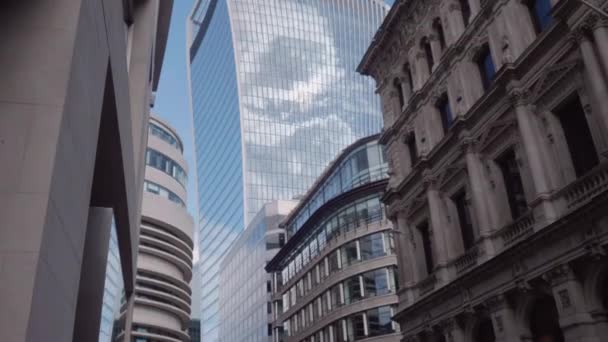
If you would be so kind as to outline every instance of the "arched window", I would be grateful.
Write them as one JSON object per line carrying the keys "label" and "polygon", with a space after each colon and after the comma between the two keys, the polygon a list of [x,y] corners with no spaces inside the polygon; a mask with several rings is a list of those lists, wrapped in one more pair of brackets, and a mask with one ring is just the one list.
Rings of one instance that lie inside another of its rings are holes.
{"label": "arched window", "polygon": [[440,18],[435,18],[433,21],[432,27],[435,34],[436,35],[441,47],[442,51],[445,49],[446,45],[445,35],[444,32]]}
{"label": "arched window", "polygon": [[450,106],[448,97],[446,92],[439,99],[436,104],[436,106],[441,116],[442,125],[443,127],[444,133],[446,133],[452,125],[454,117]]}
{"label": "arched window", "polygon": [[395,78],[394,81],[394,86],[398,96],[400,108],[403,108],[405,104],[405,99],[404,99],[402,86],[400,81],[399,78]]}
{"label": "arched window", "polygon": [[552,21],[551,10],[551,0],[526,0],[525,3],[527,7],[531,17],[533,25],[537,33],[541,32],[551,25]]}
{"label": "arched window", "polygon": [[468,0],[459,0],[459,2],[464,23],[465,27],[469,25],[470,21],[471,13],[471,11]]}
{"label": "arched window", "polygon": [[409,87],[410,93],[414,91],[413,77],[409,63],[407,63],[406,65],[405,63],[403,70],[406,77],[407,86]]}
{"label": "arched window", "polygon": [[493,80],[496,72],[489,47],[486,43],[480,50],[479,54],[477,56],[476,64],[477,64],[480,74],[484,90],[486,90],[490,87]]}
{"label": "arched window", "polygon": [[425,37],[421,40],[420,47],[423,51],[425,55],[426,60],[429,71],[429,73],[432,73],[434,64],[434,61],[431,46],[429,41],[427,37]]}

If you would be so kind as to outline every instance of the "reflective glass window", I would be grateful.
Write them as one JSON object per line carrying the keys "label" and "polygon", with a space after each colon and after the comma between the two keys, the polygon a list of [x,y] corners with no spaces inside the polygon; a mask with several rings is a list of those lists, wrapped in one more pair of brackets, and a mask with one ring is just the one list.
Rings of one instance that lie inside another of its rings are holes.
{"label": "reflective glass window", "polygon": [[392,321],[391,319],[392,315],[392,310],[390,306],[381,307],[369,310],[366,312],[368,324],[368,336],[379,336],[392,333],[394,332]]}
{"label": "reflective glass window", "polygon": [[363,298],[361,290],[361,280],[359,276],[355,276],[348,279],[344,282],[344,290],[345,304],[350,304]]}
{"label": "reflective glass window", "polygon": [[389,274],[388,270],[383,268],[384,269],[378,269],[373,271],[367,272],[362,275],[364,285],[365,293],[365,297],[370,297],[388,294],[390,292],[389,285]]}
{"label": "reflective glass window", "polygon": [[361,260],[367,260],[372,259],[386,255],[384,247],[383,234],[381,233],[376,233],[362,237],[359,241],[360,246]]}

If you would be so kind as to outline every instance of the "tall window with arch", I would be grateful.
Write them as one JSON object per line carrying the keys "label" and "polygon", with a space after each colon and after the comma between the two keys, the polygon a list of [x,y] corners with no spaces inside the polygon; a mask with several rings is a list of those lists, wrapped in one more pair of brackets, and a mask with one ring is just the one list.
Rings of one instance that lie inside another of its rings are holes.
{"label": "tall window with arch", "polygon": [[407,87],[406,95],[409,97],[414,91],[413,76],[411,70],[410,64],[406,63],[403,68],[403,71],[406,79],[405,80],[405,85],[403,86]]}
{"label": "tall window with arch", "polygon": [[427,36],[421,39],[420,46],[421,49],[424,53],[428,68],[430,74],[431,72],[432,74],[434,64],[434,60],[433,56],[430,42]]}
{"label": "tall window with arch", "polygon": [[482,83],[484,90],[487,90],[491,85],[495,76],[496,72],[495,66],[492,57],[488,44],[484,44],[480,49],[479,53],[477,54],[476,63],[478,67],[480,74]]}
{"label": "tall window with arch", "polygon": [[445,50],[446,46],[445,34],[443,28],[441,21],[442,20],[438,17],[433,20],[433,22],[432,27],[435,35],[440,45],[442,52]]}
{"label": "tall window with arch", "polygon": [[525,4],[528,9],[533,25],[537,34],[543,31],[551,25],[553,19],[551,15],[551,0],[525,0]]}
{"label": "tall window with arch", "polygon": [[401,109],[403,108],[405,104],[405,100],[402,87],[401,82],[399,78],[395,78],[393,82],[393,85],[397,94],[399,103],[399,108]]}
{"label": "tall window with arch", "polygon": [[469,25],[471,17],[471,9],[468,0],[458,0],[460,6],[463,19],[463,20],[465,27]]}
{"label": "tall window with arch", "polygon": [[449,103],[449,99],[447,93],[443,93],[437,101],[436,106],[440,114],[444,133],[446,133],[452,125],[454,119],[452,110]]}

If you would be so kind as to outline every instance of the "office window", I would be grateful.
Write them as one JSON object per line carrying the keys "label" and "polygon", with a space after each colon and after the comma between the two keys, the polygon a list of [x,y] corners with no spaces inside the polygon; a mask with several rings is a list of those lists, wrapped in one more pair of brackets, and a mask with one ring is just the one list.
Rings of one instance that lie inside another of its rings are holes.
{"label": "office window", "polygon": [[361,280],[359,276],[355,276],[348,279],[344,282],[344,289],[345,293],[344,295],[346,304],[350,304],[363,298],[361,290]]}
{"label": "office window", "polygon": [[351,241],[343,246],[341,249],[342,253],[342,260],[343,264],[349,266],[359,261],[358,254],[357,246],[357,242],[355,241]]}
{"label": "office window", "polygon": [[354,341],[361,340],[366,338],[365,319],[365,313],[358,313],[351,316],[347,318],[347,329],[348,341]]}
{"label": "office window", "polygon": [[391,318],[393,314],[392,313],[392,309],[388,306],[376,308],[367,311],[366,313],[368,324],[368,337],[379,336],[389,334],[394,332],[393,326]]}
{"label": "office window", "polygon": [[367,272],[362,275],[363,283],[364,285],[365,297],[371,297],[388,294],[390,292],[389,287],[389,282],[387,269],[383,268],[372,271]]}
{"label": "office window", "polygon": [[368,260],[372,259],[386,255],[382,233],[377,233],[362,237],[359,241],[360,250],[361,256],[361,260]]}

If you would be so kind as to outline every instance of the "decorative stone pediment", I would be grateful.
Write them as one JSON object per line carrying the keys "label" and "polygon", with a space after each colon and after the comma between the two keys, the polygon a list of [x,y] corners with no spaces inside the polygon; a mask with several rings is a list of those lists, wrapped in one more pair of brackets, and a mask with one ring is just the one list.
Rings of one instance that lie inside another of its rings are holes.
{"label": "decorative stone pediment", "polygon": [[563,63],[556,64],[543,70],[543,71],[539,79],[532,88],[531,94],[531,98],[536,100],[544,94],[550,90],[564,78],[567,77],[570,72],[574,70],[580,65],[580,61],[578,60],[567,61]]}
{"label": "decorative stone pediment", "polygon": [[464,161],[460,161],[455,163],[444,168],[443,169],[440,175],[439,175],[437,183],[441,186],[442,186],[449,182],[452,178],[457,176],[459,174],[464,171],[466,171],[466,164]]}
{"label": "decorative stone pediment", "polygon": [[479,138],[479,145],[482,150],[503,134],[516,126],[517,124],[516,120],[512,119],[505,119],[496,121],[485,130]]}

